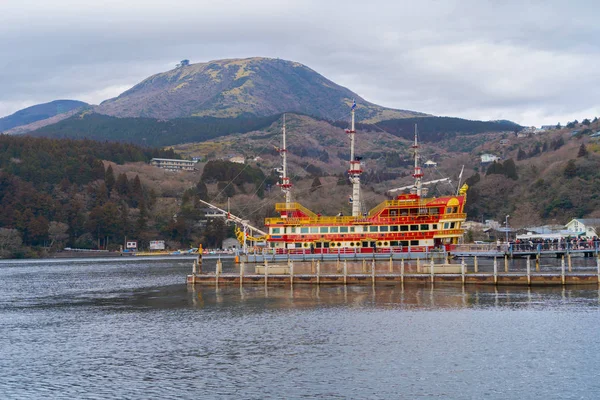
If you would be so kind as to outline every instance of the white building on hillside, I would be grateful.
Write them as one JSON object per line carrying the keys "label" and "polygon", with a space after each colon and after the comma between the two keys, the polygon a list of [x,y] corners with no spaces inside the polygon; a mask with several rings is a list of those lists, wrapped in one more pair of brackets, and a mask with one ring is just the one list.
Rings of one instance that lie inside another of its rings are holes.
{"label": "white building on hillside", "polygon": [[567,229],[575,234],[584,236],[589,237],[598,237],[596,230],[597,227],[600,227],[600,218],[590,218],[586,219],[574,219],[565,225]]}
{"label": "white building on hillside", "polygon": [[194,167],[196,163],[195,161],[175,159],[152,158],[151,164],[160,168],[172,171],[186,170],[190,171],[194,170]]}
{"label": "white building on hillside", "polygon": [[500,157],[496,156],[495,155],[486,153],[481,155],[481,164],[488,164],[492,163],[496,161],[499,161]]}
{"label": "white building on hillside", "polygon": [[241,156],[234,156],[236,157],[231,157],[229,160],[230,162],[244,164],[245,162],[245,158]]}

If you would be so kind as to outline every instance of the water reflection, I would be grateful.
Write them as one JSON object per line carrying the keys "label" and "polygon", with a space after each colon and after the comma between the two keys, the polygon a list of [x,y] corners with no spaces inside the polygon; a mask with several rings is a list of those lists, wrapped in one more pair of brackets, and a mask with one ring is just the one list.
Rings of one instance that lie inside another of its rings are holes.
{"label": "water reflection", "polygon": [[255,304],[260,303],[266,308],[295,309],[347,306],[352,307],[401,308],[412,309],[447,309],[503,307],[547,307],[566,306],[575,302],[579,305],[596,305],[600,303],[600,290],[595,287],[568,288],[560,287],[497,287],[486,285],[447,286],[439,285],[398,284],[386,286],[319,286],[315,285],[255,286],[222,286],[212,287],[188,285],[187,289],[193,306],[201,308],[219,304],[228,305],[250,303]]}

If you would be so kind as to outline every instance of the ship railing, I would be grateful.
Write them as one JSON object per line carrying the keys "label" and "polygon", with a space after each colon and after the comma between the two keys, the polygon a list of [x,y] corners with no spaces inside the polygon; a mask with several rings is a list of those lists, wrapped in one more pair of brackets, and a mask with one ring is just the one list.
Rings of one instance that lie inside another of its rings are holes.
{"label": "ship railing", "polygon": [[310,217],[316,217],[316,214],[314,212],[303,206],[299,203],[295,202],[293,203],[289,203],[289,205],[285,203],[277,203],[275,206],[276,211],[290,211],[297,210],[302,212],[306,215]]}
{"label": "ship railing", "polygon": [[[444,215],[443,218],[432,215],[421,215],[419,220],[415,220],[416,216],[397,216],[373,218],[371,217],[335,216],[295,217],[291,217],[285,218],[277,217],[265,218],[265,225],[296,225],[325,224],[363,224],[367,223],[382,224],[436,223],[439,217],[439,221],[454,220],[462,220],[466,219],[466,214],[462,213]],[[458,230],[460,234],[463,231]]]}
{"label": "ship railing", "polygon": [[453,220],[462,220],[466,219],[467,215],[466,213],[453,213],[449,214],[439,214],[440,218],[439,216],[440,221]]}

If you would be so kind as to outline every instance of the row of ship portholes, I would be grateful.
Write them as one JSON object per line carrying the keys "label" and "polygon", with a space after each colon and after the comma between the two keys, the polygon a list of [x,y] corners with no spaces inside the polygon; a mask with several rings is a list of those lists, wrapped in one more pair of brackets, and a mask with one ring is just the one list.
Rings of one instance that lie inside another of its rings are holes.
{"label": "row of ship portholes", "polygon": [[[340,242],[332,242],[328,244],[330,248],[341,247],[346,247]],[[359,242],[350,242],[348,246],[349,247],[361,247],[361,243]],[[378,241],[376,246],[388,246],[390,242],[384,241],[385,242]],[[309,247],[309,243],[304,243],[302,246],[306,248]]]}

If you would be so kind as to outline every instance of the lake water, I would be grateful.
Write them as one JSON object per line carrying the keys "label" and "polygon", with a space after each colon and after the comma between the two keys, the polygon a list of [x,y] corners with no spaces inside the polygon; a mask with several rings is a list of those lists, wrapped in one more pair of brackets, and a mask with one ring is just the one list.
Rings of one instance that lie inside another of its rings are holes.
{"label": "lake water", "polygon": [[66,398],[71,399],[134,399],[229,398],[270,399],[290,398],[453,399],[600,399],[600,291],[595,287],[541,289],[445,286],[335,287],[244,287],[196,288],[185,286],[185,275],[191,271],[191,260],[106,259],[102,260],[0,261],[0,399]]}

